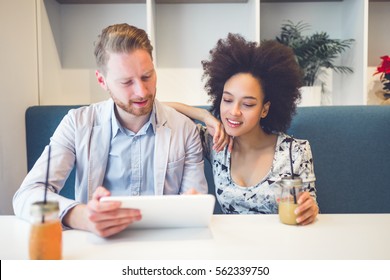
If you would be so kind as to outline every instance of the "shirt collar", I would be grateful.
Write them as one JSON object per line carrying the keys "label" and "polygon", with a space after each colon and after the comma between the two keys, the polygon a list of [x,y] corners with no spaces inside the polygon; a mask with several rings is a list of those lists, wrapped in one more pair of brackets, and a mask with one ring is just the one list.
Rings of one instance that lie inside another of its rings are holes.
{"label": "shirt collar", "polygon": [[153,104],[153,108],[148,121],[147,121],[137,134],[135,134],[128,130],[123,127],[120,123],[116,116],[115,111],[115,104],[114,102],[113,107],[111,114],[112,137],[113,138],[115,138],[118,133],[123,133],[130,136],[141,135],[146,134],[150,126],[151,133],[155,134],[156,122],[156,109],[155,104]]}

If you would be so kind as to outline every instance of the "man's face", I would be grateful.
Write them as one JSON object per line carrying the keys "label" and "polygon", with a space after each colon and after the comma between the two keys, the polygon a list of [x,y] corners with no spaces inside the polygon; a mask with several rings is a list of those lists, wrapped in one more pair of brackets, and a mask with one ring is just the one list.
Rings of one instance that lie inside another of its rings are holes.
{"label": "man's face", "polygon": [[136,50],[129,53],[110,53],[109,59],[106,66],[106,74],[105,76],[98,72],[96,74],[100,85],[106,90],[108,90],[117,107],[130,114],[136,116],[142,116],[147,115],[152,111],[156,90],[156,83],[157,79],[152,59],[148,52],[144,50]]}

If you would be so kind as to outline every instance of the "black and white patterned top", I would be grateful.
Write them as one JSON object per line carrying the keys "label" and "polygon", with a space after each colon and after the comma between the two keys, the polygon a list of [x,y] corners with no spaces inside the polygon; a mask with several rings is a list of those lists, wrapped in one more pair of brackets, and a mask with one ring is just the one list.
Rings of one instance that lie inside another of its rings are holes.
{"label": "black and white patterned top", "polygon": [[311,196],[316,200],[315,178],[314,172],[312,155],[310,145],[307,140],[301,140],[293,138],[283,133],[278,135],[273,162],[271,169],[265,177],[256,185],[245,187],[239,185],[234,182],[231,176],[231,155],[226,148],[217,154],[212,148],[213,144],[211,135],[207,134],[205,127],[198,125],[201,132],[201,136],[205,157],[212,165],[216,196],[223,212],[227,214],[274,214],[278,213],[278,206],[277,199],[281,193],[281,187],[278,181],[284,177],[291,176],[291,171],[289,151],[291,139],[293,139],[292,148],[292,156],[294,176],[302,178],[304,190],[310,192]]}

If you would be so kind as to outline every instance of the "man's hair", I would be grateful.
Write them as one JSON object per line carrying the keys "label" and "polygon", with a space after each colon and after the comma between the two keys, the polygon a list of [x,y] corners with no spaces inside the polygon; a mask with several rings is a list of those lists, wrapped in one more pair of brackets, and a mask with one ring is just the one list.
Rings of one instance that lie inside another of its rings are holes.
{"label": "man's hair", "polygon": [[106,72],[106,65],[109,58],[110,53],[128,53],[135,50],[139,49],[146,50],[152,58],[152,52],[153,48],[146,32],[143,30],[133,26],[124,23],[122,24],[117,24],[109,26],[102,30],[101,34],[98,36],[98,40],[95,43],[95,48],[94,53],[98,69],[105,74]]}

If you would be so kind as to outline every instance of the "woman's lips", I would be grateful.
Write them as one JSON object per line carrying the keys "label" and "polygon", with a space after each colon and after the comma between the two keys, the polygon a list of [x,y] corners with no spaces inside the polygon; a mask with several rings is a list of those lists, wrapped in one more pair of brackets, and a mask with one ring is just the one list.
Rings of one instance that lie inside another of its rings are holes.
{"label": "woman's lips", "polygon": [[235,128],[241,125],[242,123],[243,122],[235,121],[230,119],[226,119],[227,123],[229,127]]}

